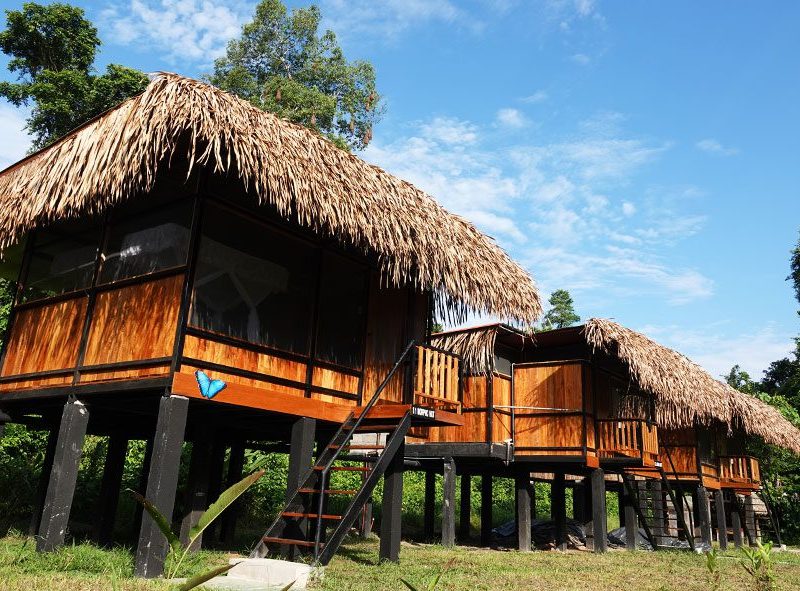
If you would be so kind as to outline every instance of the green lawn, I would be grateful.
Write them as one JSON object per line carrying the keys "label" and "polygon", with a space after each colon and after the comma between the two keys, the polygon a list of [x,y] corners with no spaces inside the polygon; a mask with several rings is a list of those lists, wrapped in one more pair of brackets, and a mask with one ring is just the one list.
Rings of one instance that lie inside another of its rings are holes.
{"label": "green lawn", "polygon": [[[442,577],[437,590],[496,590],[539,589],[547,591],[601,589],[693,590],[712,589],[705,566],[705,557],[683,552],[662,552],[656,553],[615,551],[599,556],[585,552],[532,552],[498,551],[461,547],[448,550],[440,546],[403,544],[400,564],[377,564],[377,545],[375,541],[354,542],[346,544],[327,569],[323,581],[315,586],[319,591],[336,590],[368,591],[405,589],[400,580],[404,578],[421,588],[452,559],[452,567]],[[0,590],[29,590],[80,591],[100,589],[141,590],[166,589],[164,582],[131,579],[133,558],[127,549],[106,551],[84,544],[66,547],[53,554],[39,555],[34,551],[32,542],[19,537],[0,538]],[[800,589],[800,552],[774,553],[776,589]],[[756,589],[739,563],[740,553],[730,552],[720,558],[722,589],[739,590]],[[189,566],[187,574],[226,562],[229,554],[202,552]]]}

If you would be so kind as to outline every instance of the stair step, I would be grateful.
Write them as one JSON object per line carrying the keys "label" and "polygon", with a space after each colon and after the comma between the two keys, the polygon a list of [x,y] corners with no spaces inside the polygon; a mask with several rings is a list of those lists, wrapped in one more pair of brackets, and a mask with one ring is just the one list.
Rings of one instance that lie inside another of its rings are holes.
{"label": "stair step", "polygon": [[385,445],[375,445],[355,444],[350,445],[346,445],[342,446],[336,445],[330,445],[329,448],[332,449],[336,449],[343,448],[351,450],[381,450],[385,449]]}
{"label": "stair step", "polygon": [[[314,541],[303,540],[264,536],[261,540],[265,543],[273,544],[294,545],[306,547],[312,547],[316,545]],[[324,544],[320,542],[320,547],[324,546]]]}
{"label": "stair step", "polygon": [[[354,495],[359,491],[355,490],[339,489],[325,489],[323,494],[330,495]],[[321,492],[320,489],[308,488],[301,488],[297,491],[302,494],[316,494]]]}
{"label": "stair step", "polygon": [[[329,469],[332,471],[346,471],[369,472],[372,468],[361,466],[333,466]],[[314,466],[314,470],[321,471],[324,469],[324,466]]]}
{"label": "stair step", "polygon": [[[319,515],[316,513],[306,513],[286,511],[281,514],[285,517],[296,518],[305,518],[316,519]],[[327,520],[342,520],[342,515],[327,514],[322,514],[322,519]]]}

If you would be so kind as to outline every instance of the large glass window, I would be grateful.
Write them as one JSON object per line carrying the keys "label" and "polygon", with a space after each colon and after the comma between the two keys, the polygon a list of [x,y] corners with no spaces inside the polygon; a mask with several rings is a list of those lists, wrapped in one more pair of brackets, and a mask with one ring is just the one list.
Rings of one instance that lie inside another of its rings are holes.
{"label": "large glass window", "polygon": [[323,263],[319,299],[319,320],[316,347],[316,358],[352,368],[361,368],[363,360],[364,330],[367,274],[364,267],[338,256],[326,254]]}
{"label": "large glass window", "polygon": [[22,301],[29,301],[53,296],[90,287],[93,277],[99,244],[100,228],[98,224],[83,220],[57,224],[47,228],[35,230],[30,263],[22,295]]}
{"label": "large glass window", "polygon": [[315,251],[310,245],[265,227],[216,205],[209,204],[204,215],[204,226],[194,283],[191,320],[193,326],[256,343],[306,355],[309,349],[313,300],[317,270]]}
{"label": "large glass window", "polygon": [[190,234],[192,200],[184,199],[177,202],[138,213],[119,212],[109,230],[99,282],[106,283],[142,275],[186,264]]}

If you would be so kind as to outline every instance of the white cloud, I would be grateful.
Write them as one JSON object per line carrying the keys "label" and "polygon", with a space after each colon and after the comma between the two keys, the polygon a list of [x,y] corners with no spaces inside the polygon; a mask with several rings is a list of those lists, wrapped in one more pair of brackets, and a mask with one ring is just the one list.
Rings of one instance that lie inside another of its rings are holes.
{"label": "white cloud", "polygon": [[587,65],[591,62],[591,58],[587,55],[583,53],[577,53],[572,55],[570,59],[577,64],[583,66]]}
{"label": "white cloud", "polygon": [[696,143],[696,147],[701,150],[710,153],[723,156],[730,156],[737,155],[740,151],[736,148],[723,146],[718,140],[712,139],[702,139]]}
{"label": "white cloud", "polygon": [[580,175],[587,180],[624,177],[640,166],[653,160],[670,147],[668,143],[658,146],[649,145],[639,139],[607,138],[588,137],[577,141],[551,146],[552,151],[555,157],[561,159],[565,165],[577,170]]}
{"label": "white cloud", "polygon": [[101,11],[100,25],[109,31],[103,37],[113,43],[132,46],[149,51],[156,48],[162,51],[170,62],[187,62],[207,66],[216,58],[223,55],[228,41],[240,34],[242,24],[252,17],[254,3],[237,0],[226,2],[218,0],[132,0],[123,8],[113,6]]}
{"label": "white cloud", "polygon": [[548,93],[543,90],[539,90],[528,96],[520,98],[520,102],[531,104],[535,104],[543,102],[548,99]]}
{"label": "white cloud", "polygon": [[496,120],[500,125],[511,128],[522,128],[527,126],[530,123],[523,113],[516,109],[512,108],[501,108],[496,115]]}
{"label": "white cloud", "polygon": [[631,202],[625,201],[622,205],[622,213],[627,217],[634,215],[636,211],[636,206]]}
{"label": "white cloud", "polygon": [[664,326],[650,325],[640,328],[643,332],[667,346],[675,348],[703,367],[713,376],[717,378],[727,373],[737,363],[755,379],[760,379],[764,370],[774,361],[788,355],[794,348],[793,335],[774,324],[756,328],[751,331],[730,333],[730,327],[725,323],[715,323],[690,329],[672,325]]}
{"label": "white cloud", "polygon": [[0,143],[0,171],[24,157],[31,144],[31,138],[24,129],[27,112],[17,108],[6,102],[0,102],[0,135],[3,139]]}
{"label": "white cloud", "polygon": [[423,123],[419,127],[423,137],[447,144],[464,145],[474,143],[477,139],[477,127],[472,123],[455,118],[441,117],[436,117],[429,122]]}

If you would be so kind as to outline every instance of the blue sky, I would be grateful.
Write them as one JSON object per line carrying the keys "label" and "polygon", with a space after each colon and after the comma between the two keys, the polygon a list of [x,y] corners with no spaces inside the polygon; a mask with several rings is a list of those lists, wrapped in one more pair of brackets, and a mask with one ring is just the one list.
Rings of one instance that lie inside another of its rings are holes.
{"label": "blue sky", "polygon": [[[571,290],[579,315],[610,317],[683,352],[718,375],[737,362],[757,376],[771,361],[787,354],[798,331],[797,305],[787,282],[788,256],[800,229],[800,68],[799,3],[786,2],[607,2],[588,0],[385,0],[319,0],[325,21],[339,36],[348,57],[369,59],[375,64],[387,114],[374,131],[374,141],[361,156],[413,182],[489,233],[532,273],[545,296],[558,287]],[[169,70],[192,76],[202,75],[252,13],[252,2],[212,0],[130,0],[123,2],[77,2],[97,24],[104,43],[99,64],[118,62],[148,71]],[[0,167],[19,158],[28,142],[20,130],[24,114],[0,102]],[[19,8],[21,1],[0,0],[0,9]]]}

